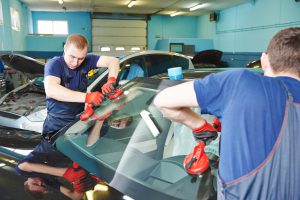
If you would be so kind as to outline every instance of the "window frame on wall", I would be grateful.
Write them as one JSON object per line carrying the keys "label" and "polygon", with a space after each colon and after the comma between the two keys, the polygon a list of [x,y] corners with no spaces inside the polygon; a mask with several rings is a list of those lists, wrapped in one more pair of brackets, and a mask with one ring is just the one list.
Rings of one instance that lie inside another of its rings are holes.
{"label": "window frame on wall", "polygon": [[3,11],[2,4],[2,0],[0,0],[0,25],[3,25]]}
{"label": "window frame on wall", "polygon": [[[68,25],[68,21],[66,20],[37,20],[37,34],[44,34],[61,35],[67,35],[69,34]],[[60,32],[61,29],[58,29],[57,26],[60,23],[64,23],[64,26],[66,27],[63,27],[64,31]],[[43,26],[43,25],[44,22],[44,27],[40,27]],[[49,25],[46,25],[47,24]]]}
{"label": "window frame on wall", "polygon": [[11,28],[16,31],[20,31],[20,16],[19,12],[16,8],[12,7],[10,7],[11,23]]}

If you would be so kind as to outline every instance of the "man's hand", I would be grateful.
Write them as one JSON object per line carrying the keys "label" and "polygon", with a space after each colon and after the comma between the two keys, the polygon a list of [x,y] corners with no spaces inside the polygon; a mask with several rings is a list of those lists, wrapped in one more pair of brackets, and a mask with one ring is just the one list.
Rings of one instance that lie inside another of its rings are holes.
{"label": "man's hand", "polygon": [[85,177],[78,182],[73,184],[73,188],[76,192],[80,193],[85,192],[94,188],[94,187],[97,183],[94,179],[93,180],[89,174],[88,173]]}
{"label": "man's hand", "polygon": [[104,96],[103,94],[97,91],[95,92],[87,93],[86,95],[85,102],[91,104],[93,104],[95,106],[101,105],[100,104],[103,100]]}
{"label": "man's hand", "polygon": [[200,140],[204,142],[205,142],[209,140],[213,140],[218,137],[217,131],[212,125],[205,120],[205,123],[201,126],[197,128],[193,129],[193,134],[195,138],[198,142]]}
{"label": "man's hand", "polygon": [[116,79],[115,77],[111,77],[109,78],[108,78],[107,82],[103,85],[101,89],[103,94],[106,94],[114,90],[116,85]]}

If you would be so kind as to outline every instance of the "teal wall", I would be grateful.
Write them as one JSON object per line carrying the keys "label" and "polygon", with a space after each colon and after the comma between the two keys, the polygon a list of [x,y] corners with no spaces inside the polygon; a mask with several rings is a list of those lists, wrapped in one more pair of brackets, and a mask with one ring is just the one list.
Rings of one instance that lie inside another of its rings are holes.
{"label": "teal wall", "polygon": [[[224,52],[233,54],[244,53],[253,53],[254,57],[266,49],[268,43],[272,36],[281,29],[293,26],[300,26],[300,3],[297,3],[293,0],[255,0],[230,8],[218,12],[218,22],[210,22],[208,15],[197,17],[177,16],[173,17],[157,15],[152,17],[148,22],[147,40],[148,44],[148,49],[155,49],[158,40],[167,39],[178,39],[182,38],[187,39],[196,38],[213,40],[213,48],[221,50]],[[2,0],[4,24],[0,26],[0,51],[8,51],[33,52],[62,52],[62,44],[66,38],[65,36],[38,36],[27,33],[36,33],[36,27],[37,19],[64,20],[68,20],[70,33],[80,33],[85,35],[91,43],[92,42],[90,13],[86,12],[32,12],[19,0]],[[11,29],[10,16],[9,8],[12,6],[20,11],[21,29],[20,33]]]}
{"label": "teal wall", "polygon": [[[26,45],[25,38],[28,33],[28,9],[26,5],[17,0],[2,0],[3,20],[4,21],[2,25],[0,25],[0,51],[22,51],[26,50]],[[20,19],[20,31],[18,31],[12,30],[11,25],[10,11],[10,7],[14,7],[15,9],[19,11]]]}
{"label": "teal wall", "polygon": [[268,43],[275,33],[282,29],[293,26],[300,26],[300,3],[297,3],[293,0],[256,0],[255,3],[247,3],[234,7],[220,11],[218,15],[218,22],[209,22],[208,16],[200,16],[197,21],[198,25],[197,36],[201,38],[209,38],[214,39],[215,48],[227,52],[263,52],[267,47]]}
{"label": "teal wall", "polygon": [[152,50],[155,49],[156,44],[158,40],[162,39],[179,38],[193,38],[197,37],[197,17],[177,16],[174,17],[157,15],[150,18],[152,19],[148,21],[148,33],[147,31],[148,36],[147,40],[148,44],[148,49]]}
{"label": "teal wall", "polygon": [[[32,12],[32,30],[34,34],[37,34],[37,20],[66,20],[68,23],[68,28],[69,34],[77,33],[85,35],[89,41],[90,44],[89,49],[91,50],[92,37],[91,34],[91,27],[90,12]],[[62,50],[63,43],[66,39],[66,36],[49,36],[29,35],[26,42],[28,51],[54,51],[61,52]]]}

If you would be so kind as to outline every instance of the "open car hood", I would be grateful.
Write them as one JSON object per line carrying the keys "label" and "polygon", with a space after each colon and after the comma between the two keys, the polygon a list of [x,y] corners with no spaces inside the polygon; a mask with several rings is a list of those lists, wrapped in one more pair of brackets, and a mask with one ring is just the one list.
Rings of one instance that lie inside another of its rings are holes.
{"label": "open car hood", "polygon": [[41,62],[30,57],[24,56],[24,55],[9,53],[11,54],[4,54],[0,56],[0,58],[4,63],[6,65],[9,67],[21,72],[25,73],[30,79],[35,78],[33,77],[43,76],[45,63]]}

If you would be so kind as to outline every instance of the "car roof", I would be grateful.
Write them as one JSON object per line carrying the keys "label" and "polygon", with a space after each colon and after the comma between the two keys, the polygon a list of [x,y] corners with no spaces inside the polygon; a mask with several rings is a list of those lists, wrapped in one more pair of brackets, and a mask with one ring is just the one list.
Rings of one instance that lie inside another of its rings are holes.
{"label": "car roof", "polygon": [[135,52],[131,53],[126,55],[122,57],[120,57],[120,61],[134,57],[142,55],[165,55],[174,56],[174,55],[187,58],[187,59],[191,59],[189,57],[182,54],[177,53],[173,52],[164,51],[152,50],[145,50],[147,51]]}

